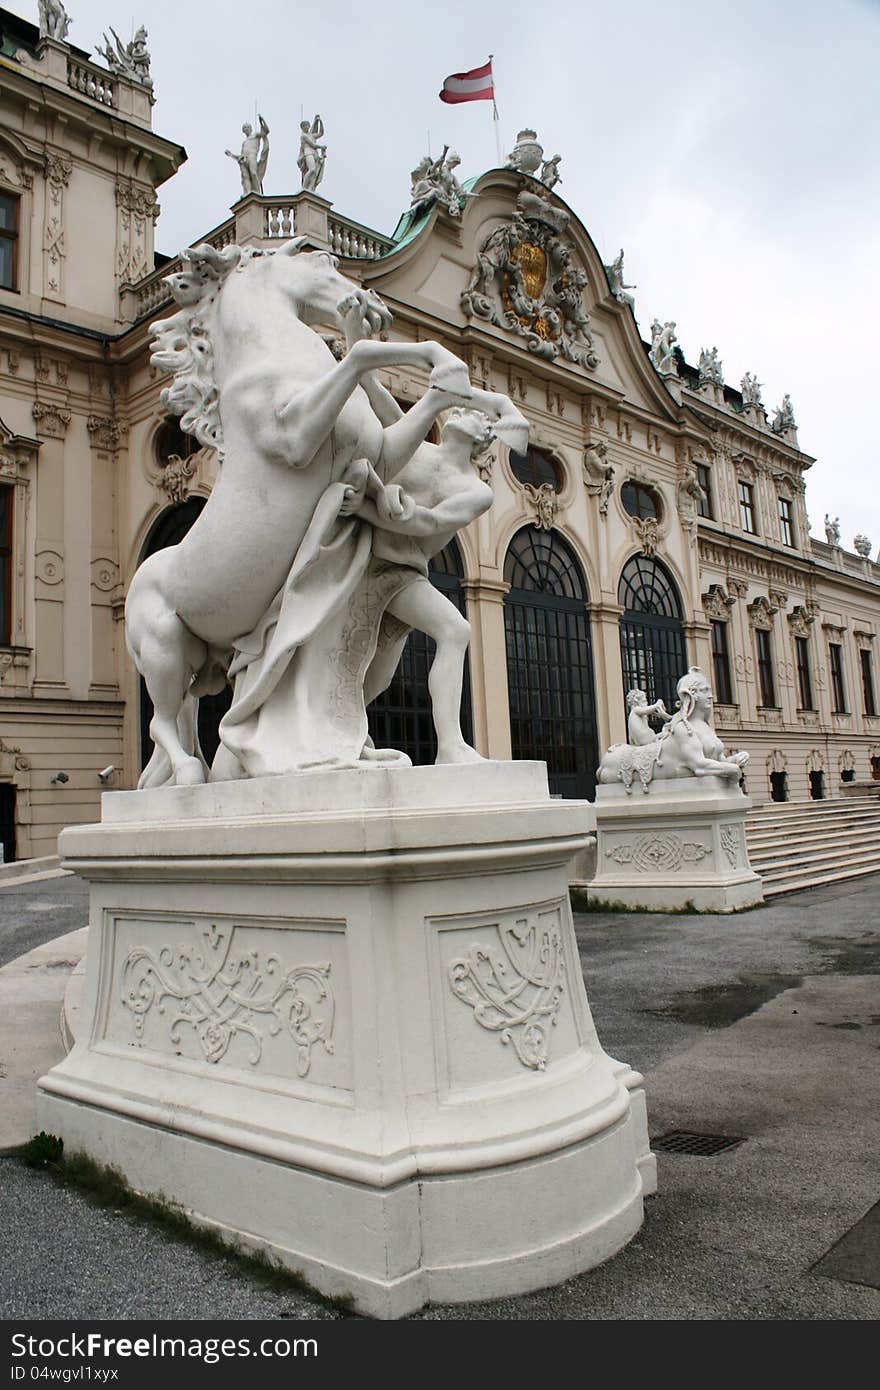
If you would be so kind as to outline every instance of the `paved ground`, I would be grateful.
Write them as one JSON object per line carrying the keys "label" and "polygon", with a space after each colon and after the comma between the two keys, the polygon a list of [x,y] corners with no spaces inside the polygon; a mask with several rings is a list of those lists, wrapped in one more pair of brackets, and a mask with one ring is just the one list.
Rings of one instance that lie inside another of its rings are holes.
{"label": "paved ground", "polygon": [[[835,1278],[812,1268],[880,1201],[880,875],[839,887],[805,892],[737,917],[600,914],[576,917],[590,1003],[605,1047],[646,1072],[652,1135],[680,1128],[742,1136],[746,1142],[714,1158],[659,1154],[660,1193],[649,1202],[643,1231],[617,1259],[554,1290],[495,1303],[426,1309],[424,1319],[850,1319],[880,1317],[880,1225],[876,1211],[826,1265]],[[115,1213],[93,1208],[82,1198],[8,1158],[0,1161],[0,1318],[330,1318],[338,1314],[306,1296],[264,1289],[239,1269]],[[43,915],[36,937],[71,931],[84,920],[85,900],[75,879],[0,890],[0,951],[26,949],[38,914],[29,905],[53,901],[58,913]],[[45,952],[34,963],[45,974]]]}

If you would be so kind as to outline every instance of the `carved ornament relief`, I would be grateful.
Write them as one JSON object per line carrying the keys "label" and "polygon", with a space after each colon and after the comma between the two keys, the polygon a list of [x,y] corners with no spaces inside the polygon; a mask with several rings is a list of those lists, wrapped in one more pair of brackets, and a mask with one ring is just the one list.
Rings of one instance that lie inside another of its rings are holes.
{"label": "carved ornament relief", "polygon": [[676,872],[683,864],[698,863],[711,853],[711,847],[699,842],[684,841],[681,837],[670,832],[640,834],[630,843],[619,844],[605,850],[606,856],[618,864],[630,865],[639,872]]}
{"label": "carved ornament relief", "polygon": [[559,908],[551,912],[528,911],[523,915],[511,914],[496,925],[496,945],[472,945],[463,956],[453,960],[447,969],[451,991],[472,1009],[475,1022],[488,1031],[498,1033],[503,1045],[511,1045],[520,1064],[532,1070],[545,1070],[551,1029],[556,1023],[565,987],[565,969]]}
{"label": "carved ornament relief", "polygon": [[652,558],[656,554],[660,538],[659,522],[655,517],[643,518],[631,517],[630,523],[636,539],[645,557]]}
{"label": "carved ornament relief", "polygon": [[523,189],[518,196],[514,214],[491,230],[478,251],[476,265],[461,300],[463,312],[506,328],[524,338],[529,351],[551,362],[559,357],[588,369],[598,366],[599,359],[594,349],[589,316],[582,302],[588,279],[583,269],[575,265],[567,235],[568,213],[541,196]]}
{"label": "carved ornament relief", "polygon": [[770,631],[773,627],[775,614],[779,610],[766,597],[758,596],[747,608],[750,623],[752,627]]}
{"label": "carved ornament relief", "polygon": [[130,1013],[134,1038],[143,1041],[145,1022],[153,1009],[163,1017],[163,1029],[169,1045],[177,1051],[185,1036],[196,1041],[204,1061],[215,1065],[223,1060],[236,1039],[244,1043],[243,1058],[254,1069],[260,1064],[266,1039],[287,1033],[297,1074],[306,1078],[311,1066],[313,1049],[319,1044],[332,1055],[335,1002],[328,963],[285,966],[277,955],[235,950],[236,925],[197,925],[197,945],[167,944],[153,951],[141,946],[130,949],[123,961],[119,988],[122,1005]]}
{"label": "carved ornament relief", "polygon": [[712,583],[707,591],[701,595],[703,610],[707,617],[719,621],[728,621],[730,617],[730,610],[736,602],[736,598],[727,594],[722,585]]}
{"label": "carved ornament relief", "polygon": [[527,483],[522,485],[524,494],[534,510],[535,516],[534,524],[536,528],[548,531],[553,529],[559,508],[558,494],[552,484],[546,483],[537,488],[531,484]]}
{"label": "carved ornament relief", "polygon": [[70,410],[50,402],[34,401],[32,411],[38,437],[59,438],[64,438],[72,417]]}

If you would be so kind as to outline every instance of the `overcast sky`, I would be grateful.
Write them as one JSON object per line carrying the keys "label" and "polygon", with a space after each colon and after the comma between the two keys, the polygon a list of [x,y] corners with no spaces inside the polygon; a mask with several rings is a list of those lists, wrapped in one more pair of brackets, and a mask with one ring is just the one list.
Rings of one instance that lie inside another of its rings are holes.
{"label": "overcast sky", "polygon": [[[508,0],[446,0],[441,6],[391,0],[335,0],[332,4],[263,0],[246,4],[140,0],[130,14],[114,0],[69,0],[72,43],[91,51],[110,21],[126,40],[139,22],[147,25],[157,100],[153,128],[187,147],[189,162],[161,192],[157,248],[174,253],[223,220],[240,191],[238,170],[222,151],[240,146],[240,124],[260,109],[272,129],[266,193],[297,191],[298,121],[321,111],[330,155],[321,191],[341,213],[388,233],[409,202],[409,173],[430,144],[435,155],[447,141],[462,155],[462,176],[474,176],[497,163],[490,104],[443,105],[436,96],[445,75],[480,65],[493,52],[503,153],[524,124],[535,127],[547,153],[562,154],[560,194],[583,221],[607,262],[623,245],[643,337],[653,317],[675,320],[684,355],[695,364],[702,346],[718,345],[727,381],[737,386],[745,369],[757,373],[768,410],[791,393],[803,449],[818,459],[807,479],[812,533],[823,537],[823,513],[839,514],[845,546],[861,530],[880,546],[880,426],[877,419],[878,228],[880,224],[880,0],[615,0],[519,5]],[[36,21],[36,4],[6,0],[8,6]]]}

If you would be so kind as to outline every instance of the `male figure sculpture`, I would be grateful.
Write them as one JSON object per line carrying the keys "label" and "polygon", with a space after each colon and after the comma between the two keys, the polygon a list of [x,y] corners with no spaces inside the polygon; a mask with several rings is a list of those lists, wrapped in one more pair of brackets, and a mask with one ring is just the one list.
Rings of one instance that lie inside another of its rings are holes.
{"label": "male figure sculpture", "polygon": [[259,115],[259,130],[255,134],[250,123],[243,124],[242,131],[245,137],[239,156],[227,149],[224,153],[238,164],[242,182],[242,197],[252,193],[263,194],[263,181],[267,168],[269,153],[269,128],[264,118]]}
{"label": "male figure sculpture", "polygon": [[316,114],[311,125],[304,119],[300,124],[301,135],[299,157],[297,162],[302,178],[302,189],[308,191],[314,191],[322,181],[326,159],[327,145],[319,143],[324,134],[324,126],[320,115]]}

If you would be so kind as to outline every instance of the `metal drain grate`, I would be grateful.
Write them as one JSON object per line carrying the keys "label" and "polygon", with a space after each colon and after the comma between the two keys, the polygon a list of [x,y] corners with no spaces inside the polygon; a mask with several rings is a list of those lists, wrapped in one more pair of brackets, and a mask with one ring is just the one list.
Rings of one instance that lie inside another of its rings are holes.
{"label": "metal drain grate", "polygon": [[651,1147],[654,1151],[702,1156],[713,1156],[737,1146],[745,1142],[744,1137],[729,1136],[683,1131],[672,1131],[657,1138],[651,1140]]}

